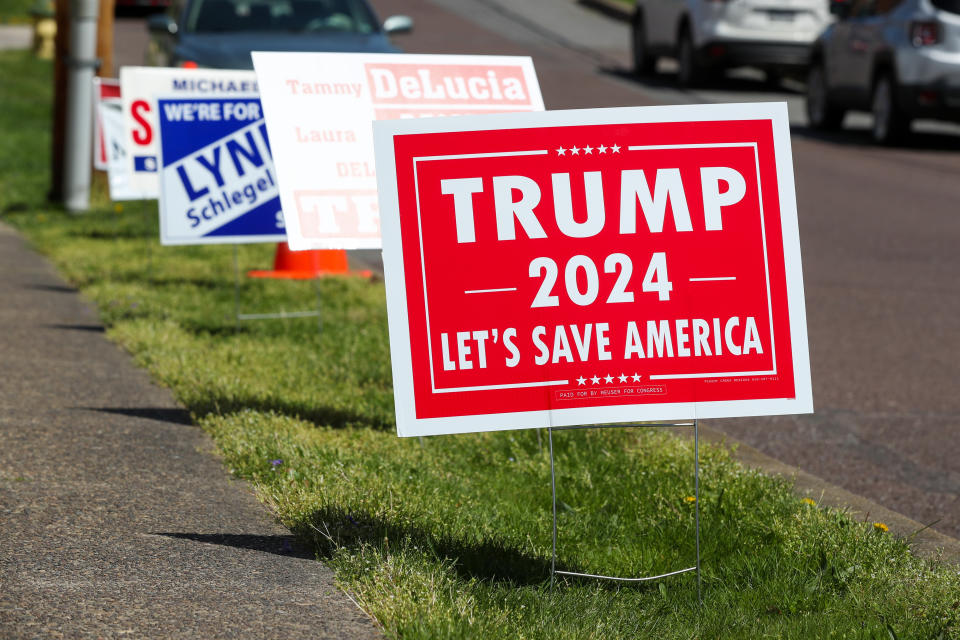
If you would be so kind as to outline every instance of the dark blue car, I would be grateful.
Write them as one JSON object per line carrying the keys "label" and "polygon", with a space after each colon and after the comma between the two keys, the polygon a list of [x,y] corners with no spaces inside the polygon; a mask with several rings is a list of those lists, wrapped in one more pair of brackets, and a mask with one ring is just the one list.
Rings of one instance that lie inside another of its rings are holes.
{"label": "dark blue car", "polygon": [[252,69],[250,51],[320,51],[394,53],[399,52],[390,42],[387,34],[405,32],[412,28],[412,20],[405,16],[393,16],[381,23],[366,0],[174,0],[166,13],[152,16],[148,22],[151,37],[146,62],[151,65],[243,69]]}

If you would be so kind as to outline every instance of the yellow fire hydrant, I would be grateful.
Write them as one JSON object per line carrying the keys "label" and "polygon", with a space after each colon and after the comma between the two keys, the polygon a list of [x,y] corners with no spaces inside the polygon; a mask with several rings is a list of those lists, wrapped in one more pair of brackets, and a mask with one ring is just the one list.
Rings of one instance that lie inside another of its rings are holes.
{"label": "yellow fire hydrant", "polygon": [[33,21],[33,33],[32,50],[39,59],[53,59],[55,52],[55,40],[57,29],[52,0],[37,0],[30,11]]}

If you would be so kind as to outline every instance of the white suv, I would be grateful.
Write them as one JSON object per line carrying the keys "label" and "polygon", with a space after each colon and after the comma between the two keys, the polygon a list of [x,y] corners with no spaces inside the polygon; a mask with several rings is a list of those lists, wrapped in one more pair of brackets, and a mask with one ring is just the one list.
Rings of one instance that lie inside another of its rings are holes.
{"label": "white suv", "polygon": [[676,57],[679,63],[678,77],[681,84],[688,85],[695,83],[705,71],[738,66],[760,67],[775,75],[785,70],[804,68],[807,64],[813,42],[832,20],[827,0],[637,0],[633,21],[633,53],[636,72],[640,74],[650,72],[659,56]]}
{"label": "white suv", "polygon": [[814,49],[807,86],[807,110],[811,126],[820,129],[840,127],[846,110],[870,110],[874,116],[872,135],[878,143],[893,143],[908,132],[911,120],[915,118],[931,118],[960,121],[960,0],[855,0],[851,3],[836,2],[833,6],[841,18],[819,38]]}

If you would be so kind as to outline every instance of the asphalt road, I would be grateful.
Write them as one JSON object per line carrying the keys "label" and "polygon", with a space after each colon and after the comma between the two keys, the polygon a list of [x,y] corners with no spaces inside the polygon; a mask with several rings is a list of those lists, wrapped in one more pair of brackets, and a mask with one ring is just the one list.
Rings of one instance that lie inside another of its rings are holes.
{"label": "asphalt road", "polygon": [[[960,456],[955,434],[960,423],[960,254],[955,247],[960,237],[960,137],[959,128],[925,123],[907,148],[881,149],[869,144],[867,116],[853,116],[851,130],[828,137],[813,135],[805,126],[799,85],[786,83],[772,91],[749,71],[716,82],[712,88],[691,92],[673,88],[667,62],[661,66],[664,74],[640,84],[627,73],[629,35],[626,26],[565,0],[373,0],[381,17],[404,12],[416,20],[415,32],[395,39],[408,52],[519,54],[534,58],[547,109],[703,102],[787,100],[791,114],[816,414],[806,416],[712,421],[712,425],[781,460],[866,497],[953,536],[960,536]],[[141,63],[144,32],[141,21],[118,21],[118,61]]]}

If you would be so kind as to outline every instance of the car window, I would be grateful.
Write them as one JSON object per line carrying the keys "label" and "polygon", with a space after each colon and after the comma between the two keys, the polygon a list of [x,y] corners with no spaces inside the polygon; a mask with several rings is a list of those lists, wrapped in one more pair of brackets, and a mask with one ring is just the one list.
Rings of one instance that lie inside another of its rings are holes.
{"label": "car window", "polygon": [[902,3],[903,0],[876,0],[874,12],[878,15],[885,15],[893,10]]}
{"label": "car window", "polygon": [[172,0],[169,4],[167,9],[167,13],[175,22],[179,22],[182,16],[184,8],[184,4],[183,0]]}
{"label": "car window", "polygon": [[952,13],[960,14],[960,0],[930,0],[935,8]]}
{"label": "car window", "polygon": [[875,14],[875,10],[876,0],[855,0],[850,10],[849,17],[852,18],[864,18]]}
{"label": "car window", "polygon": [[363,0],[196,0],[190,4],[186,18],[186,30],[190,32],[275,31],[313,32],[318,31],[342,31],[360,33],[371,33],[378,30],[379,26],[372,13]]}

